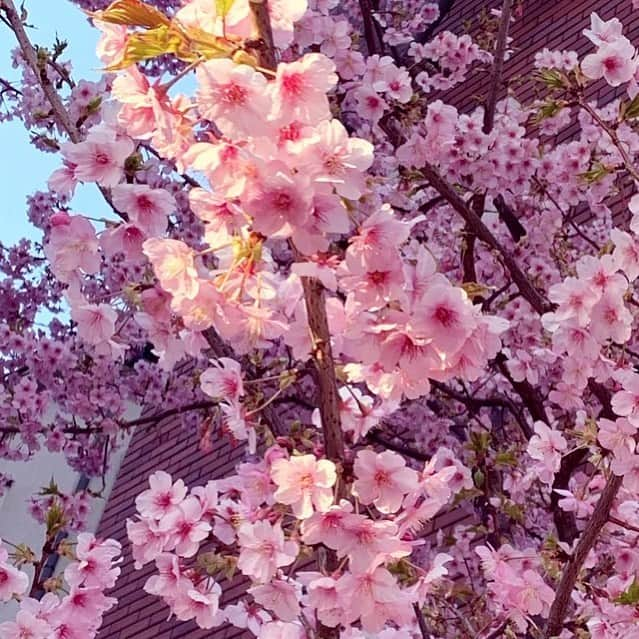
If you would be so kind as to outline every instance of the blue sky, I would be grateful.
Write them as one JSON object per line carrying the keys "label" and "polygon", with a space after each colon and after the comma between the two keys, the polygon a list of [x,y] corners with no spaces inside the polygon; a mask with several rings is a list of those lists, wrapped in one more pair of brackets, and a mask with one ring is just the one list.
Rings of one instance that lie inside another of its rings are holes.
{"label": "blue sky", "polygon": [[[40,232],[29,224],[26,215],[26,196],[37,190],[44,190],[49,174],[59,166],[59,155],[41,153],[29,143],[29,134],[19,121],[0,122],[0,146],[3,152],[2,168],[0,172],[0,190],[2,206],[0,233],[0,240],[8,245],[25,236],[40,238]],[[67,0],[24,0],[29,16],[29,23],[37,27],[28,31],[32,42],[49,47],[55,40],[56,35],[70,43],[63,57],[72,61],[74,79],[95,79],[99,77],[100,62],[95,55],[95,47],[99,33],[88,24],[86,17],[78,7]],[[10,52],[14,47],[15,40],[5,26],[0,23],[0,76],[10,81],[17,81],[20,73],[10,65]],[[92,184],[80,188],[73,202],[73,210],[98,217],[104,213],[103,205]]]}

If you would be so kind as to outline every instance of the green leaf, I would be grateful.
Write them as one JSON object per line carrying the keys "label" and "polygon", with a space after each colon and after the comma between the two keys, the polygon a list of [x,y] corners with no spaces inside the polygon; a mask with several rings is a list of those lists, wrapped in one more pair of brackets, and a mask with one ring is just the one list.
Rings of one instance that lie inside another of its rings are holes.
{"label": "green leaf", "polygon": [[105,10],[92,13],[91,15],[97,19],[106,22],[123,25],[145,27],[151,29],[164,25],[169,26],[172,22],[166,15],[157,9],[139,0],[114,0]]}
{"label": "green leaf", "polygon": [[549,89],[555,89],[570,88],[570,82],[566,75],[556,68],[547,68],[540,70],[534,74],[536,78],[545,84]]}
{"label": "green leaf", "polygon": [[613,172],[613,169],[607,166],[600,162],[594,162],[591,169],[580,174],[579,175],[582,179],[588,183],[594,183],[600,180],[609,174]]}
{"label": "green leaf", "polygon": [[639,603],[639,584],[635,578],[632,583],[625,592],[624,592],[615,599],[615,602],[624,605],[634,605]]}
{"label": "green leaf", "polygon": [[216,12],[217,16],[222,18],[226,17],[234,4],[235,0],[215,0],[216,6]]}
{"label": "green leaf", "polygon": [[183,39],[179,34],[166,25],[161,26],[144,32],[134,33],[129,36],[124,52],[120,60],[114,64],[106,68],[107,71],[114,71],[124,69],[138,62],[156,57],[168,53],[176,53],[183,44]]}
{"label": "green leaf", "polygon": [[633,119],[639,117],[639,94],[630,101],[628,102],[621,102],[619,110],[619,118],[621,121]]}
{"label": "green leaf", "polygon": [[539,110],[534,116],[533,120],[537,124],[545,119],[553,117],[560,113],[565,106],[565,102],[550,101],[540,106]]}

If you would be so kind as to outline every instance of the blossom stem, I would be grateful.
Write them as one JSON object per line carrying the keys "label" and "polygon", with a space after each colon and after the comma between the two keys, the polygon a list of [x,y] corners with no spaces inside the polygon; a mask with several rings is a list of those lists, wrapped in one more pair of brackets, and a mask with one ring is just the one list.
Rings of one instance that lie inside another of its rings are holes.
{"label": "blossom stem", "polygon": [[626,148],[624,147],[615,130],[611,127],[601,118],[590,104],[582,100],[579,101],[579,106],[587,112],[591,117],[603,130],[608,136],[620,154],[626,169],[634,179],[635,181],[639,182],[639,173],[636,168],[635,168]]}

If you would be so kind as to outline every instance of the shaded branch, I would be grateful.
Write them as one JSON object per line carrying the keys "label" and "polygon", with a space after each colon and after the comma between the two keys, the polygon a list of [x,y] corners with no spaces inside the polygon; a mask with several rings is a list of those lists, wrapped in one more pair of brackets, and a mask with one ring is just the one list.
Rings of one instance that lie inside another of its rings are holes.
{"label": "shaded branch", "polygon": [[169,417],[182,414],[188,412],[198,410],[206,410],[217,405],[218,401],[209,400],[205,400],[177,407],[156,413],[130,421],[120,423],[122,428],[131,428],[147,424],[161,421]]}
{"label": "shaded branch", "polygon": [[420,169],[432,187],[442,195],[452,207],[466,222],[468,230],[473,233],[499,255],[504,266],[509,271],[513,281],[522,295],[539,315],[551,311],[553,307],[534,286],[521,269],[513,256],[495,237],[477,214],[468,205],[454,189],[441,175],[437,169],[429,163],[425,163]]}
{"label": "shaded branch", "polygon": [[371,431],[366,436],[366,440],[371,443],[380,445],[386,448],[416,460],[425,462],[430,461],[431,457],[424,453],[411,447],[394,443],[384,437],[377,431]]}
{"label": "shaded branch", "polygon": [[601,530],[608,521],[611,509],[614,501],[622,484],[623,477],[612,474],[608,480],[596,505],[592,515],[582,534],[572,555],[565,568],[555,594],[555,598],[551,606],[548,621],[544,632],[543,639],[550,639],[557,636],[561,633],[564,621],[571,598],[572,592],[584,562],[594,545]]}
{"label": "shaded branch", "polygon": [[423,639],[430,639],[431,635],[425,621],[423,613],[418,603],[413,603],[413,609],[414,609],[417,622],[419,628]]}
{"label": "shaded branch", "polygon": [[377,28],[373,13],[374,9],[371,0],[359,0],[359,5],[363,23],[364,33],[367,49],[369,55],[378,54],[382,54],[384,50],[384,45]]}
{"label": "shaded branch", "polygon": [[[571,557],[565,567],[552,604],[544,633],[543,639],[551,639],[561,633],[574,586],[580,571],[590,551],[594,546],[601,530],[610,519],[610,512],[615,499],[623,482],[623,477],[611,474],[607,481],[605,486],[591,516],[579,540]],[[593,380],[589,380],[589,388],[603,406],[599,416],[614,419],[615,415],[612,410],[610,402],[611,394],[605,387]]]}

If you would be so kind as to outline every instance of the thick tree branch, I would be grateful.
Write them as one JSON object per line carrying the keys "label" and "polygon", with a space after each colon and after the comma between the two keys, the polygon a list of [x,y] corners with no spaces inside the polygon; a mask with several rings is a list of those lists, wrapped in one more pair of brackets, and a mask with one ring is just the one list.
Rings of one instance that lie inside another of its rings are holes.
{"label": "thick tree branch", "polygon": [[315,278],[302,277],[309,329],[311,334],[312,346],[312,355],[317,371],[317,378],[319,389],[319,407],[321,418],[325,453],[327,457],[338,464],[343,460],[344,452],[344,445],[339,410],[339,400],[334,362],[332,352],[330,331],[326,311],[324,288],[320,281]]}
{"label": "thick tree branch", "polygon": [[[610,512],[615,499],[623,482],[623,477],[611,474],[594,509],[593,513],[584,530],[569,561],[565,567],[551,607],[547,624],[544,632],[543,639],[550,639],[557,636],[561,633],[573,589],[582,566],[590,551],[593,547],[603,526],[610,520]],[[604,386],[590,379],[589,388],[603,406],[599,416],[611,419],[616,418],[610,404],[611,394]]]}
{"label": "thick tree branch", "polygon": [[276,53],[273,36],[268,7],[268,0],[250,0],[249,4],[256,32],[260,41],[260,64],[264,69],[274,70],[277,64]]}
{"label": "thick tree branch", "polygon": [[623,481],[623,477],[612,474],[609,478],[596,505],[592,515],[580,538],[574,551],[564,570],[559,585],[557,586],[555,598],[551,607],[547,624],[544,632],[543,639],[550,639],[556,637],[561,633],[564,621],[571,598],[572,592],[583,564],[589,553],[595,544],[601,530],[609,519],[611,508]]}
{"label": "thick tree branch", "polygon": [[378,54],[382,54],[384,50],[384,44],[380,37],[373,14],[374,8],[371,0],[359,0],[359,5],[363,23],[364,33],[367,49],[369,55]]}

